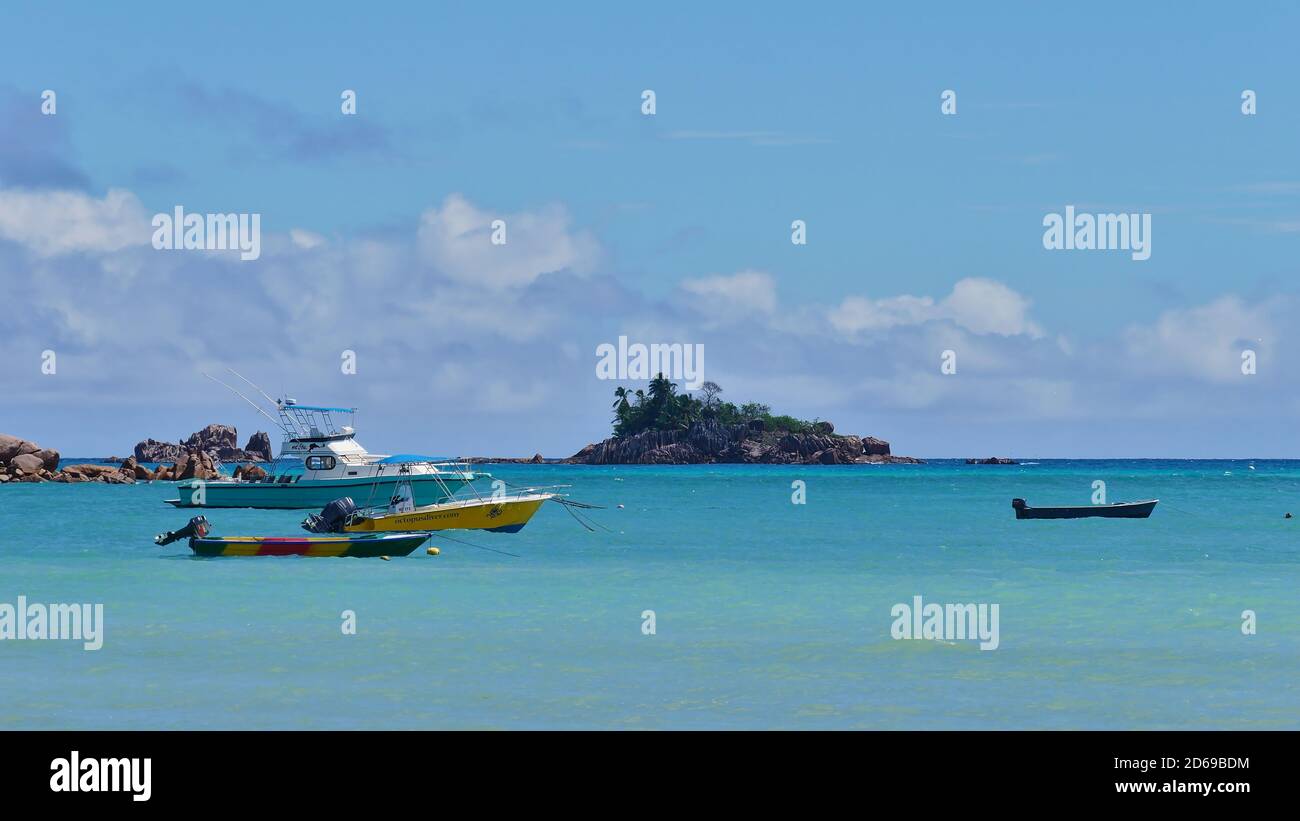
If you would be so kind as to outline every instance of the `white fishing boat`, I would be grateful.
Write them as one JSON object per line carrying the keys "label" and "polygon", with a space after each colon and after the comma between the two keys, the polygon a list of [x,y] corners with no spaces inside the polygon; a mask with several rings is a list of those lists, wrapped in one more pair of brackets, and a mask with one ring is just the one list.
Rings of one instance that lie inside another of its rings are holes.
{"label": "white fishing boat", "polygon": [[490,474],[473,471],[468,464],[425,456],[372,454],[356,441],[353,424],[337,425],[333,418],[347,413],[351,422],[357,409],[301,405],[289,398],[270,400],[279,414],[277,420],[253,401],[225,385],[273,421],[285,433],[280,452],[267,476],[259,480],[189,480],[178,484],[179,498],[165,500],[175,507],[317,509],[340,497],[352,497],[362,506],[387,505],[400,483],[409,483],[414,505],[433,505],[447,500],[456,490],[478,479],[490,478]]}

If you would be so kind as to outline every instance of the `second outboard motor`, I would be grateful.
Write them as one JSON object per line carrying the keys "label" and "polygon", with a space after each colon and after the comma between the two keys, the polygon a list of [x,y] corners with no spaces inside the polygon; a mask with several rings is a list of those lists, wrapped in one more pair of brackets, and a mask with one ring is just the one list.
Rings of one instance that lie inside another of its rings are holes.
{"label": "second outboard motor", "polygon": [[309,515],[302,523],[303,530],[316,533],[342,533],[344,527],[358,509],[351,497],[344,497],[330,502],[324,507],[319,515]]}

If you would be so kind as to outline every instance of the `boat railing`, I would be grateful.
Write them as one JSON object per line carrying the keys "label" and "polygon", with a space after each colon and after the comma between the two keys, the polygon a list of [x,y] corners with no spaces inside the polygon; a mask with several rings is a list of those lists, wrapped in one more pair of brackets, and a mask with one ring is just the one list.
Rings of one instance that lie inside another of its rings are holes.
{"label": "boat railing", "polygon": [[528,496],[543,494],[548,494],[554,496],[565,496],[564,490],[572,486],[559,484],[539,486],[512,486],[499,488],[484,492],[471,485],[466,485],[449,495],[445,503],[483,501],[512,502]]}
{"label": "boat railing", "polygon": [[[496,502],[505,503],[517,501],[528,496],[547,495],[558,498],[566,496],[565,491],[572,485],[563,484],[532,486],[514,486],[483,492],[469,483],[455,489],[443,484],[445,496],[439,504],[460,504],[476,502]],[[375,501],[364,504],[358,503],[358,510],[368,513],[387,511],[390,507],[392,496],[389,501]]]}

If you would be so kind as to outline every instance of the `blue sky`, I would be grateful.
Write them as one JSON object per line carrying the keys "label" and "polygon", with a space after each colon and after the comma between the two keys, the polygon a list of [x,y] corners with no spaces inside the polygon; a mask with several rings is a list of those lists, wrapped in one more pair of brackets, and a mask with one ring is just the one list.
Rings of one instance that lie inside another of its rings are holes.
{"label": "blue sky", "polygon": [[[1284,3],[1234,10],[1211,4],[934,6],[670,4],[642,7],[444,4],[232,4],[201,12],[144,3],[123,9],[89,4],[7,7],[0,75],[0,287],[3,294],[0,429],[75,454],[124,453],[137,439],[181,437],[211,421],[233,421],[246,434],[258,421],[196,374],[228,364],[315,401],[363,405],[363,441],[373,449],[562,456],[607,433],[609,384],[594,380],[595,345],[620,335],[706,344],[708,373],[729,395],[893,441],[896,452],[926,456],[1300,456],[1293,429],[1297,338],[1291,329],[1300,225],[1300,63],[1292,40],[1300,13]],[[138,219],[179,205],[198,212],[260,212],[268,252],[256,262],[166,257],[132,238]],[[1152,258],[1140,263],[1121,253],[1044,251],[1042,217],[1065,208],[1152,213]],[[524,229],[504,287],[475,288],[474,263],[446,226],[499,215]],[[1231,373],[1245,339],[1261,351],[1256,376]],[[82,220],[42,240],[48,207]],[[336,362],[342,348],[358,350],[358,375],[342,378]],[[93,397],[105,404],[93,431],[77,407]],[[59,374],[39,374],[40,350],[60,352]],[[930,308],[898,318],[900,296],[930,301]],[[341,90],[357,90],[358,116],[339,115]],[[40,92],[57,91],[58,115],[39,117]],[[942,349],[958,351],[958,374],[939,376]],[[790,220],[807,220],[808,245],[790,244]],[[1242,89],[1258,93],[1258,115],[1240,114]],[[958,114],[939,113],[942,90],[958,92]],[[641,90],[657,92],[657,114],[641,115]],[[110,190],[131,198],[114,210]]]}

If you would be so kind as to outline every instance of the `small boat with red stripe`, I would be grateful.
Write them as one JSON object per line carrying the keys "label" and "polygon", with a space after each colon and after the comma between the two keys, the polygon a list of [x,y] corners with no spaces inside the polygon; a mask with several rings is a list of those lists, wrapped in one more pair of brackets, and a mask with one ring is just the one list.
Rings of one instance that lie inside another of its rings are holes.
{"label": "small boat with red stripe", "polygon": [[384,557],[408,555],[430,539],[432,534],[426,532],[349,534],[318,536],[269,537],[261,536],[210,536],[210,523],[202,515],[191,519],[189,524],[183,528],[155,536],[155,543],[161,546],[186,538],[194,553],[201,556],[292,556],[325,557]]}

